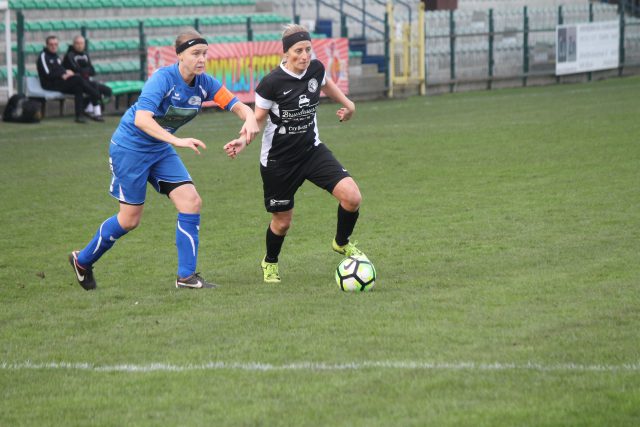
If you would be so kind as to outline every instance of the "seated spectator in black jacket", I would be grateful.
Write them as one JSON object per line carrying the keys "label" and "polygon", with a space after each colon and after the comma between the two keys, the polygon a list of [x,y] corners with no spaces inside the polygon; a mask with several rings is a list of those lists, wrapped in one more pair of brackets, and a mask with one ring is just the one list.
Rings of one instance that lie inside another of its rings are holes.
{"label": "seated spectator in black jacket", "polygon": [[[111,96],[112,90],[107,86],[91,79],[96,74],[89,55],[86,51],[86,43],[83,36],[79,35],[73,39],[73,44],[69,46],[68,50],[63,60],[63,65],[65,68],[73,71],[84,79],[88,81],[97,89],[101,96],[101,100]],[[101,116],[101,109],[99,104],[97,109],[89,102],[84,112],[92,116]]]}
{"label": "seated spectator in black jacket", "polygon": [[[99,105],[100,93],[96,88],[83,78],[72,71],[64,68],[60,59],[57,54],[59,42],[56,36],[49,36],[46,40],[46,45],[38,57],[37,66],[38,73],[41,85],[44,89],[57,91],[75,95],[75,120],[79,123],[84,123],[86,122],[83,116],[83,102],[84,94],[88,94],[90,103],[94,106]],[[101,121],[105,120],[101,116],[91,116],[94,120]]]}

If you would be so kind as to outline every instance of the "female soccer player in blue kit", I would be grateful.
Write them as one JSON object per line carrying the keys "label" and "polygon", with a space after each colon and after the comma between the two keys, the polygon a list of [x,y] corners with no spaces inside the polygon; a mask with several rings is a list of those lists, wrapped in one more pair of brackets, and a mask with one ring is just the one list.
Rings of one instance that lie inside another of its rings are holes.
{"label": "female soccer player in blue kit", "polygon": [[200,155],[199,148],[207,148],[203,142],[194,138],[181,138],[174,136],[176,130],[194,118],[201,109],[203,101],[215,101],[219,107],[232,112],[244,121],[238,140],[246,146],[260,130],[251,108],[241,102],[218,81],[205,73],[205,62],[208,48],[206,40],[195,30],[188,30],[178,35],[175,45],[179,62],[156,71],[145,84],[138,100],[124,115],[112,137],[110,147],[110,164],[112,172],[110,194],[120,202],[119,213],[102,222],[93,238],[83,250],[71,252],[69,261],[81,286],[87,290],[96,288],[92,265],[121,237],[138,226],[143,212],[147,181],[158,191],[168,196],[177,208],[176,243],[178,254],[177,288],[211,288],[215,286],[196,273],[198,251],[201,199],[189,174],[174,147],[190,148]]}

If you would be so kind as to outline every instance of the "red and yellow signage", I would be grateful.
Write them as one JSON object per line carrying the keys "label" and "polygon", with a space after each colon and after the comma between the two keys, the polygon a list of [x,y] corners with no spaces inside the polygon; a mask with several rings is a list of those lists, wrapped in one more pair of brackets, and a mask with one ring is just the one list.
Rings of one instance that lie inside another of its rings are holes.
{"label": "red and yellow signage", "polygon": [[[266,41],[264,42],[249,42],[218,44],[210,44],[208,50],[208,57],[206,65],[207,72],[221,82],[243,102],[253,103],[255,99],[254,89],[263,77],[279,65],[283,58],[281,41]],[[346,95],[348,91],[348,42],[346,38],[312,39],[313,56],[324,64],[327,74],[327,78],[331,78]],[[147,52],[148,75],[152,74],[158,68],[175,63],[177,59],[173,45],[161,47],[148,47]]]}

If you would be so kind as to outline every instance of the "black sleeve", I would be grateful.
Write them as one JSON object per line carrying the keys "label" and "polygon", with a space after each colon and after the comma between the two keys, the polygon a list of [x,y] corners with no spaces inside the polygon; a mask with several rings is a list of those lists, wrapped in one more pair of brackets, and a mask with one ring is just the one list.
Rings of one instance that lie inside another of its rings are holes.
{"label": "black sleeve", "polygon": [[88,53],[87,54],[87,65],[85,68],[86,73],[90,76],[95,76],[96,74],[94,66],[93,67],[91,59]]}
{"label": "black sleeve", "polygon": [[323,72],[325,72],[325,68],[323,63],[319,60],[318,59],[314,59],[313,62],[315,62],[315,65]]}
{"label": "black sleeve", "polygon": [[37,66],[38,74],[40,78],[41,82],[52,82],[62,77],[65,73],[66,69],[56,61],[49,63],[49,57],[43,50],[38,58]]}
{"label": "black sleeve", "polygon": [[255,92],[263,98],[272,101],[274,100],[274,96],[273,92],[271,74],[264,76],[263,78],[256,87]]}
{"label": "black sleeve", "polygon": [[72,52],[68,51],[65,55],[63,59],[63,68],[71,70],[78,73],[77,64],[74,59],[73,56]]}
{"label": "black sleeve", "polygon": [[43,61],[44,52],[41,52],[38,57],[36,61],[36,67],[38,75],[39,76],[41,80],[46,77],[46,74],[43,65],[42,61]]}
{"label": "black sleeve", "polygon": [[[316,66],[318,70],[318,71],[322,76],[326,78],[326,71],[323,63],[317,59],[313,61],[316,62]],[[322,85],[322,80],[321,80],[318,82],[321,87]]]}

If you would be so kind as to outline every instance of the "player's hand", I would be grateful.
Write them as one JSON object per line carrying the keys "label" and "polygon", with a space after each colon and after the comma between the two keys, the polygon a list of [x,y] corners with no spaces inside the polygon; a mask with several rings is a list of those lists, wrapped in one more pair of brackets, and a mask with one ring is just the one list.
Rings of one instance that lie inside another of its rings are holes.
{"label": "player's hand", "polygon": [[201,140],[193,138],[176,138],[173,144],[175,147],[190,148],[198,154],[200,154],[198,147],[200,147],[206,150],[206,146]]}
{"label": "player's hand", "polygon": [[247,145],[245,137],[242,136],[229,142],[223,147],[228,156],[229,157],[235,159],[237,156]]}
{"label": "player's hand", "polygon": [[251,142],[260,131],[259,126],[255,118],[252,114],[251,116],[247,118],[244,124],[239,133],[245,140],[247,142],[247,146]]}
{"label": "player's hand", "polygon": [[63,75],[62,78],[63,80],[67,80],[67,79],[75,74],[72,70],[68,70],[68,68]]}
{"label": "player's hand", "polygon": [[345,107],[343,107],[338,110],[336,114],[340,121],[340,122],[344,122],[350,120],[355,112],[355,107],[349,108]]}

